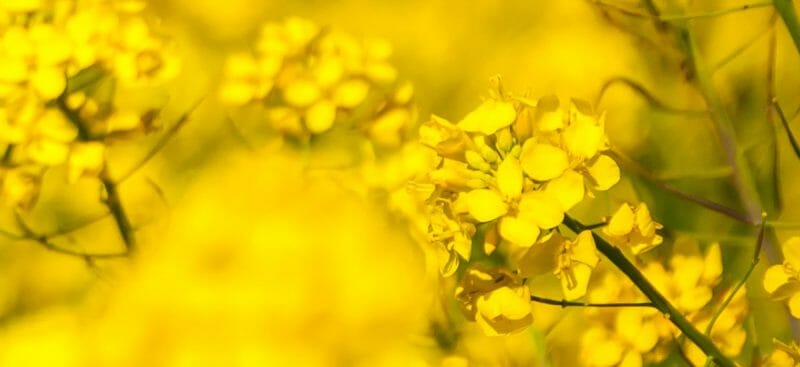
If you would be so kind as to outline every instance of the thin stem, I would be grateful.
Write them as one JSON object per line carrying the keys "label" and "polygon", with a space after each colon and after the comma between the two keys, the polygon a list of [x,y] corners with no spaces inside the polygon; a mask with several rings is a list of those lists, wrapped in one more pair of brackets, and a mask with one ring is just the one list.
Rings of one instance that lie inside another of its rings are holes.
{"label": "thin stem", "polygon": [[788,222],[772,221],[768,221],[764,224],[767,226],[776,229],[800,229],[800,222]]}
{"label": "thin stem", "polygon": [[713,315],[705,330],[705,334],[710,336],[715,323],[725,309],[733,299],[736,294],[748,279],[760,260],[760,255],[764,241],[766,216],[765,213],[762,217],[762,222],[760,226],[756,244],[754,249],[753,256],[751,263],[741,280],[736,285]]}
{"label": "thin stem", "polygon": [[683,109],[671,106],[664,102],[658,98],[639,82],[626,77],[614,77],[605,82],[601,87],[597,97],[594,102],[594,106],[598,106],[608,89],[615,84],[621,84],[628,87],[634,91],[647,101],[649,105],[656,109],[667,113],[697,116],[707,116],[709,112],[706,110],[701,110]]}
{"label": "thin stem", "polygon": [[[659,15],[655,16],[655,19],[665,22],[681,21],[722,16],[742,11],[771,6],[773,5],[773,1],[763,1],[755,3],[743,5],[731,8],[721,9],[700,13],[688,14],[681,14]],[[623,14],[640,18],[650,18],[654,15],[649,14],[614,3],[598,0],[592,0],[593,3],[605,7],[616,10]]]}
{"label": "thin stem", "polygon": [[762,211],[759,196],[754,186],[753,175],[737,143],[732,121],[713,85],[708,71],[700,60],[696,43],[692,34],[687,27],[681,27],[679,31],[687,57],[693,69],[697,87],[702,94],[711,113],[712,121],[716,122],[714,126],[723,147],[726,159],[733,171],[733,183],[743,205],[744,205],[749,223],[754,224],[759,221]]}
{"label": "thin stem", "polygon": [[726,216],[742,223],[752,224],[748,216],[731,208],[704,198],[688,193],[660,180],[652,174],[621,153],[612,150],[610,154],[615,160],[623,165],[627,169],[632,171],[642,178],[652,183],[662,190],[678,197],[682,199]]}
{"label": "thin stem", "polygon": [[588,224],[584,225],[584,229],[589,230],[591,230],[604,227],[608,225],[608,223],[604,221],[605,222],[600,222],[592,224]]}
{"label": "thin stem", "polygon": [[563,308],[570,307],[582,307],[605,308],[635,307],[648,307],[655,308],[655,305],[651,302],[631,302],[609,303],[586,303],[552,299],[531,295],[530,297],[531,301],[544,304],[559,306]]}
{"label": "thin stem", "polygon": [[702,168],[695,172],[688,172],[684,171],[674,172],[662,172],[656,175],[656,178],[663,181],[679,180],[688,178],[697,179],[715,179],[729,177],[732,173],[732,168],[725,166],[721,167]]}
{"label": "thin stem", "polygon": [[790,0],[773,0],[774,6],[784,22],[788,31],[790,34],[798,52],[800,52],[800,25],[795,11],[793,2]]}
{"label": "thin stem", "polygon": [[777,18],[776,16],[772,16],[770,20],[768,26],[764,29],[760,31],[753,36],[746,42],[740,46],[735,49],[729,54],[715,63],[710,67],[709,71],[713,73],[720,69],[739,56],[745,51],[754,45],[760,38],[769,33],[773,30],[774,24]]}
{"label": "thin stem", "polygon": [[[777,134],[774,128],[775,113],[769,108],[765,108],[765,114],[766,120],[770,127],[768,131],[770,135],[771,156],[773,164],[772,175],[772,191],[774,194],[774,206],[773,210],[778,213],[782,212],[783,208],[783,196],[780,185],[780,150],[777,141]],[[768,42],[767,58],[766,79],[765,85],[767,93],[765,102],[769,105],[772,101],[776,100],[776,95],[777,43],[776,33],[773,26]],[[773,13],[771,22],[774,22],[777,17],[776,13]]]}
{"label": "thin stem", "polygon": [[77,224],[65,228],[61,228],[48,232],[41,234],[40,236],[51,238],[63,236],[81,229],[91,225],[100,221],[110,216],[112,213],[108,212],[85,220]]}
{"label": "thin stem", "polygon": [[104,169],[100,174],[100,178],[107,195],[105,202],[115,220],[116,225],[125,245],[126,249],[131,253],[135,252],[136,248],[136,243],[135,232],[123,206],[120,197],[117,184],[109,177],[108,170]]}
{"label": "thin stem", "polygon": [[130,254],[126,251],[122,252],[102,253],[92,253],[84,252],[68,249],[61,247],[55,245],[51,243],[44,238],[37,239],[31,239],[38,243],[45,248],[51,251],[62,254],[67,255],[89,259],[102,259],[125,258]]}
{"label": "thin stem", "polygon": [[782,108],[777,100],[773,100],[773,104],[776,111],[780,119],[788,137],[789,141],[796,156],[800,159],[800,145],[792,133],[791,128]]}
{"label": "thin stem", "polygon": [[119,184],[128,179],[135,173],[146,165],[153,157],[159,153],[180,130],[188,121],[191,114],[203,100],[200,99],[185,113],[180,116],[176,123],[172,125],[148,152],[145,156],[136,163],[125,173],[115,181]]}
{"label": "thin stem", "polygon": [[[127,257],[129,252],[101,253],[92,253],[73,250],[61,247],[54,244],[49,241],[50,236],[36,234],[26,223],[18,213],[15,213],[15,218],[17,223],[24,235],[15,234],[4,230],[0,230],[0,235],[16,241],[33,241],[50,251],[62,254],[90,259],[106,259]],[[56,234],[57,237],[64,234]]]}
{"label": "thin stem", "polygon": [[662,15],[658,17],[659,20],[664,21],[675,21],[690,20],[702,18],[716,17],[731,14],[737,12],[753,9],[771,6],[773,5],[772,1],[757,2],[759,3],[748,4],[731,8],[715,10],[703,13],[689,14]]}
{"label": "thin stem", "polygon": [[[107,197],[104,201],[114,219],[128,254],[135,252],[136,242],[135,235],[130,221],[122,204],[116,183],[111,178],[108,171],[108,163],[104,162],[104,167],[99,176],[99,178],[106,192]],[[78,138],[82,141],[88,141],[90,138],[90,134],[86,125],[79,115],[73,111],[66,105],[65,96],[61,95],[56,101],[59,108],[78,131]]]}
{"label": "thin stem", "polygon": [[591,0],[589,1],[599,6],[615,10],[623,14],[630,16],[641,18],[645,18],[649,17],[649,15],[638,10],[633,9],[617,4],[600,0]]}
{"label": "thin stem", "polygon": [[[636,287],[647,297],[660,312],[701,350],[715,362],[722,367],[735,367],[733,361],[726,357],[710,339],[699,331],[673,306],[625,256],[622,251],[602,238],[594,232],[591,232],[597,249],[633,282]],[[564,219],[564,224],[571,230],[577,233],[586,229],[583,225],[567,215]]]}

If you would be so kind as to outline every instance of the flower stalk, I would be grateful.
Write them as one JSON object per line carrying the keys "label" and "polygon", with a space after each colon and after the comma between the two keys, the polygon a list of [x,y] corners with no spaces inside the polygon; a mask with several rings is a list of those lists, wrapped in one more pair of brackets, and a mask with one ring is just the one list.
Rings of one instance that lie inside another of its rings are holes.
{"label": "flower stalk", "polygon": [[[705,335],[691,324],[647,279],[625,256],[622,251],[592,231],[593,238],[597,249],[601,253],[629,278],[640,291],[652,302],[653,306],[657,309],[688,338],[693,342],[710,358],[720,367],[734,367],[735,363],[721,353],[719,348]],[[569,216],[565,216],[563,223],[573,232],[578,233],[586,229],[583,225]]]}

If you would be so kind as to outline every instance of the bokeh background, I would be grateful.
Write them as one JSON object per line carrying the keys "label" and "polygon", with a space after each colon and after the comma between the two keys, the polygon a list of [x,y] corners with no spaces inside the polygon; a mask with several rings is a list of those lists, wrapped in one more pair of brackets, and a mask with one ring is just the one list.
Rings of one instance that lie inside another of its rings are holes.
{"label": "bokeh background", "polygon": [[[616,188],[575,211],[584,218],[601,218],[624,200],[644,200],[664,227],[668,244],[649,256],[668,255],[673,239],[688,235],[704,246],[719,241],[724,256],[723,288],[739,279],[750,261],[756,230],[663,191],[663,183],[741,210],[720,143],[680,51],[650,20],[631,16],[595,1],[358,1],[152,0],[146,10],[157,30],[169,37],[183,64],[179,76],[158,91],[130,91],[130,100],[151,99],[166,105],[163,121],[167,126],[196,105],[189,121],[164,150],[120,188],[143,248],[136,260],[84,260],[47,251],[34,243],[2,240],[0,248],[0,366],[190,366],[217,365],[254,366],[569,366],[577,364],[574,348],[581,331],[580,311],[534,304],[534,327],[520,334],[490,339],[460,317],[452,299],[452,280],[442,282],[423,249],[406,232],[404,223],[379,203],[362,198],[331,175],[305,176],[301,157],[269,148],[269,142],[251,140],[234,126],[238,117],[216,99],[225,57],[232,52],[250,48],[262,25],[296,15],[363,37],[380,37],[395,46],[391,59],[401,78],[413,83],[421,121],[434,114],[457,121],[479,103],[492,76],[501,75],[506,89],[536,98],[548,95],[589,100],[605,113],[610,144],[632,164],[623,166],[624,179]],[[782,305],[769,301],[760,284],[767,262],[780,262],[779,243],[800,230],[800,192],[795,185],[800,167],[770,103],[774,97],[792,118],[799,103],[798,51],[770,6],[687,21],[696,36],[703,64],[717,67],[711,78],[736,127],[736,137],[754,171],[761,200],[771,220],[782,222],[770,235],[766,256],[747,286],[755,326],[744,353],[750,356],[757,346],[769,351],[772,338],[791,339],[791,328]],[[43,231],[74,225],[103,211],[95,199],[98,185],[87,180],[66,186],[53,177],[28,223]],[[64,245],[93,250],[118,249],[119,239],[112,222],[106,218],[59,239]],[[742,6],[749,1],[657,1],[664,14],[693,14]],[[151,147],[156,138],[113,147],[112,168],[127,167]],[[606,84],[617,77],[635,81],[659,100],[684,112],[660,109],[624,83]],[[541,293],[557,295],[558,283],[541,283]],[[13,215],[7,214],[0,223],[13,226]],[[640,4],[615,2],[634,10]],[[664,364],[681,363],[674,357]]]}

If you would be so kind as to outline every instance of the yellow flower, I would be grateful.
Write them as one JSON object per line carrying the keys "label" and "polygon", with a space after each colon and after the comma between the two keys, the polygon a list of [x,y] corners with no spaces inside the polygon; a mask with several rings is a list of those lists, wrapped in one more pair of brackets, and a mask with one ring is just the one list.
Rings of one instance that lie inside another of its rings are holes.
{"label": "yellow flower", "polygon": [[790,344],[786,344],[778,340],[773,340],[775,347],[762,364],[765,367],[795,367],[800,365],[800,346],[798,346],[796,342],[792,341]]}
{"label": "yellow flower", "polygon": [[465,159],[464,155],[469,145],[473,144],[465,132],[452,123],[436,115],[432,115],[430,120],[422,124],[419,129],[419,139],[422,144],[433,149],[439,155],[444,158],[449,158],[455,160],[461,160]]}
{"label": "yellow flower", "polygon": [[303,140],[335,130],[357,130],[371,143],[377,147],[392,150],[400,149],[410,136],[417,117],[413,99],[413,87],[408,83],[395,83],[397,71],[387,61],[392,49],[386,42],[375,40],[361,40],[340,31],[320,27],[310,21],[292,16],[283,22],[264,25],[256,46],[256,53],[233,53],[227,58],[223,82],[219,90],[219,96],[223,103],[233,106],[240,106],[257,102],[265,108],[268,122],[281,136]]}
{"label": "yellow flower", "polygon": [[[590,328],[583,334],[580,340],[581,349],[579,357],[583,366],[598,367],[609,367],[613,366],[622,367],[639,367],[643,366],[643,353],[631,345],[629,340],[622,335],[613,333],[613,331],[598,325]],[[644,340],[649,339],[645,335]]]}
{"label": "yellow flower", "polygon": [[574,241],[568,240],[564,241],[558,259],[557,268],[555,273],[561,281],[563,291],[565,299],[570,300],[574,300],[583,297],[586,293],[590,276],[599,261],[591,231],[582,231]]}
{"label": "yellow flower", "polygon": [[[506,158],[499,164],[495,174],[495,189],[476,189],[463,194],[469,214],[478,222],[488,222],[501,218],[499,222],[499,233],[505,239],[516,245],[527,247],[532,245],[538,238],[540,231],[554,228],[562,222],[564,214],[559,201],[550,193],[542,191],[531,191],[523,193],[524,179],[522,169],[517,159],[512,156]],[[516,208],[511,213],[508,208]]]}
{"label": "yellow flower", "polygon": [[61,112],[55,109],[49,108],[42,112],[37,121],[30,140],[25,147],[26,152],[32,161],[45,166],[52,166],[61,164],[67,160],[69,152],[69,145],[78,135],[77,129],[66,118]]}
{"label": "yellow flower", "polygon": [[791,237],[782,246],[784,256],[784,260],[783,264],[773,265],[765,271],[763,282],[765,288],[772,298],[776,300],[789,300],[787,301],[791,314],[796,318],[800,318],[800,237]]}
{"label": "yellow flower", "polygon": [[523,146],[521,156],[521,164],[526,174],[534,180],[539,181],[547,181],[558,177],[569,167],[568,156],[564,151],[557,147],[547,144],[537,143],[532,140],[528,140]]}
{"label": "yellow flower", "polygon": [[579,101],[574,101],[571,105],[570,112],[569,125],[564,129],[563,133],[564,145],[571,155],[578,157],[587,158],[594,157],[598,152],[607,149],[607,142],[604,131],[604,115],[598,119],[592,116],[591,108],[584,103]]}
{"label": "yellow flower", "polygon": [[573,240],[565,238],[558,233],[553,233],[543,242],[530,247],[519,258],[518,265],[523,275],[533,277],[550,272],[557,276],[560,280],[564,299],[573,300],[583,297],[586,293],[591,274],[599,262],[593,237],[591,231],[583,231]]}
{"label": "yellow flower", "polygon": [[521,281],[518,276],[506,269],[485,269],[477,265],[468,269],[456,290],[456,297],[459,301],[463,311],[469,320],[476,321],[485,334],[492,336],[508,334],[521,331],[528,327],[533,321],[530,305],[530,291]]}
{"label": "yellow flower", "polygon": [[455,272],[460,262],[459,257],[467,261],[470,259],[472,242],[472,236],[475,232],[475,227],[471,224],[463,221],[458,214],[453,211],[451,202],[441,201],[438,205],[429,207],[427,235],[427,241],[434,246],[438,253],[439,271],[445,276],[450,276]]}
{"label": "yellow flower", "polygon": [[500,129],[508,126],[512,124],[516,117],[516,112],[512,103],[503,101],[487,100],[477,108],[471,112],[460,121],[458,126],[466,132],[476,132],[491,135]]}
{"label": "yellow flower", "polygon": [[639,254],[647,251],[659,245],[663,242],[663,237],[656,232],[664,226],[652,220],[649,210],[644,202],[638,204],[635,209],[629,204],[623,203],[610,219],[607,226],[603,227],[603,232],[608,236],[612,243],[625,248],[629,248],[635,254]]}
{"label": "yellow flower", "polygon": [[81,143],[73,145],[70,153],[67,168],[67,181],[71,183],[75,182],[81,177],[85,175],[96,175],[100,173],[104,167],[105,157],[105,147],[102,143],[96,142],[89,142],[87,143]]}
{"label": "yellow flower", "polygon": [[670,260],[669,271],[658,263],[649,263],[642,271],[651,283],[679,310],[686,313],[698,312],[711,301],[713,294],[713,287],[718,284],[722,273],[722,265],[719,244],[715,243],[709,246],[704,256],[694,252],[696,244],[691,242],[692,252],[675,254]]}
{"label": "yellow flower", "polygon": [[[746,294],[746,290],[743,288],[738,291],[734,297],[717,319],[711,333],[710,338],[723,354],[730,357],[734,357],[739,355],[747,338],[747,334],[743,326],[744,319],[748,312],[748,306]],[[706,359],[705,355],[694,343],[688,342],[684,344],[685,355],[696,365],[702,365]],[[705,330],[711,319],[711,312],[699,313],[701,314],[690,315],[690,320],[694,326],[699,330]],[[726,299],[728,294],[722,294],[720,299]]]}
{"label": "yellow flower", "polygon": [[2,190],[0,196],[6,205],[27,210],[31,208],[35,203],[40,191],[41,175],[34,167],[18,167],[9,170],[5,170],[0,177],[2,180]]}

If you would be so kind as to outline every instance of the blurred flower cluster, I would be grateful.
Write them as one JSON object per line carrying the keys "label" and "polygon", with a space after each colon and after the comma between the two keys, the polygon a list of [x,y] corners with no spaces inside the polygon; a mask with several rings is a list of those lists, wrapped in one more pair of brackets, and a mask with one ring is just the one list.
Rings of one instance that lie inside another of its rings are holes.
{"label": "blurred flower cluster", "polygon": [[0,135],[0,141],[6,145],[2,168],[2,198],[14,207],[30,208],[36,200],[42,175],[50,167],[67,165],[67,181],[74,182],[83,175],[96,176],[104,169],[106,148],[110,143],[151,130],[158,111],[127,108],[115,98],[117,90],[159,81],[176,75],[178,62],[166,49],[167,44],[164,38],[154,33],[140,13],[145,3],[138,1],[73,0],[67,1],[13,1],[0,3]]}
{"label": "blurred flower cluster", "polygon": [[225,103],[235,106],[257,103],[263,105],[265,117],[271,127],[280,134],[294,139],[307,140],[313,135],[322,134],[332,129],[344,129],[358,131],[381,148],[397,148],[409,137],[416,122],[416,111],[413,102],[413,88],[411,84],[398,82],[397,71],[387,60],[393,50],[387,42],[376,39],[359,39],[341,31],[320,26],[306,19],[291,17],[282,22],[268,23],[262,27],[253,52],[240,52],[229,56],[224,69],[225,79],[219,93]]}

